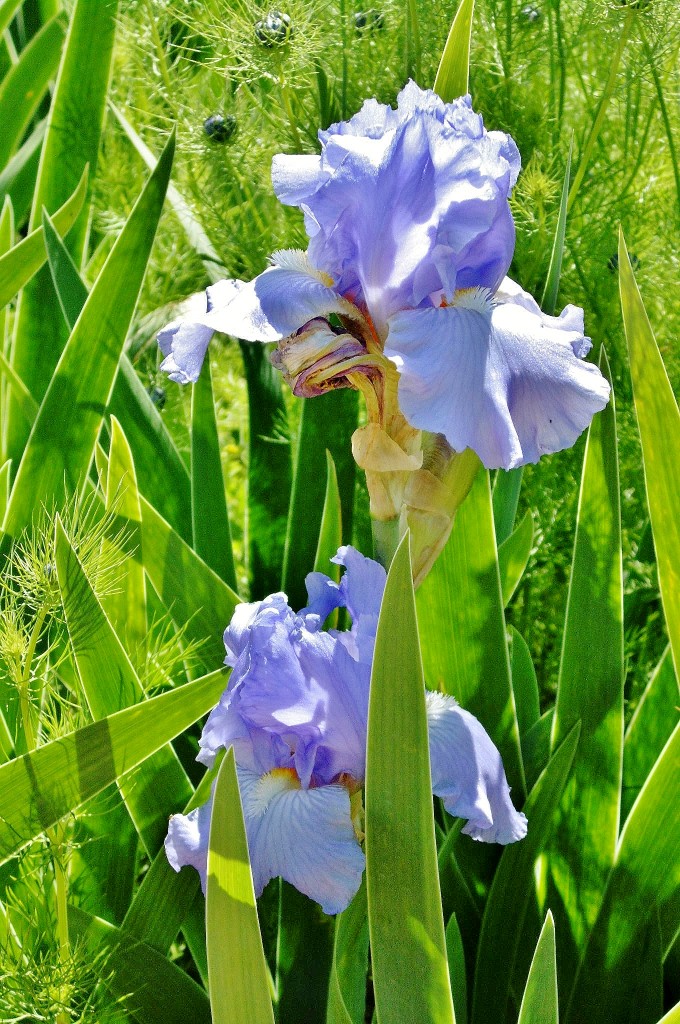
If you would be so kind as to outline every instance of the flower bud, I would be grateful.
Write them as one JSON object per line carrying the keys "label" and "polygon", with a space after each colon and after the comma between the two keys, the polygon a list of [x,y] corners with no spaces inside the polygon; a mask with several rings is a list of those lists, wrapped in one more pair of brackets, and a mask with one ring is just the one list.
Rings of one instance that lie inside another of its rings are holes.
{"label": "flower bud", "polygon": [[289,15],[276,10],[271,10],[264,19],[258,21],[255,26],[255,34],[261,45],[267,48],[284,45],[290,40],[294,30]]}
{"label": "flower bud", "polygon": [[237,130],[237,122],[234,115],[227,115],[215,114],[210,116],[204,121],[203,126],[206,136],[214,142],[222,144],[231,140],[234,136]]}
{"label": "flower bud", "polygon": [[362,12],[357,12],[354,17],[355,29],[359,35],[365,32],[369,33],[375,30],[381,30],[384,26],[384,17],[382,13],[372,9]]}

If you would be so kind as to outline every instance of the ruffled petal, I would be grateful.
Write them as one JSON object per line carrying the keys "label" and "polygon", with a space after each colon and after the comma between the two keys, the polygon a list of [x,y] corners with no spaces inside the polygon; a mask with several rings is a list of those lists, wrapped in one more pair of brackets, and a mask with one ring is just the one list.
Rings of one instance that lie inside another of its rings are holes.
{"label": "ruffled petal", "polygon": [[294,333],[309,321],[332,313],[357,315],[357,311],[332,288],[313,273],[287,267],[273,266],[250,282],[241,284],[233,298],[214,312],[210,322],[214,329],[246,341],[275,342]]}
{"label": "ruffled petal", "polygon": [[207,288],[205,293],[192,296],[188,302],[185,315],[169,324],[158,333],[157,338],[161,351],[165,357],[160,368],[174,381],[181,384],[193,383],[198,379],[212,334],[219,329],[214,322],[214,312],[232,299],[238,291],[239,283],[232,280],[223,280]]}
{"label": "ruffled petal", "polygon": [[507,200],[519,168],[519,155],[513,141],[501,133],[486,133],[480,116],[473,113],[468,96],[447,105],[432,93],[409,83],[399,96],[396,110],[369,100],[357,115],[320,133],[321,157],[276,157],[273,164],[273,182],[280,200],[302,208],[310,241],[309,253],[314,265],[330,272],[339,292],[366,306],[379,333],[384,333],[387,316],[399,309],[418,306],[432,292],[453,290],[458,276],[466,287],[471,277],[475,284],[496,289],[509,265],[514,245],[514,230]]}
{"label": "ruffled petal", "polygon": [[457,452],[472,447],[487,468],[514,468],[571,446],[609,399],[609,385],[596,367],[579,358],[590,347],[583,333],[583,321],[575,307],[568,307],[560,318],[543,315],[527,292],[499,293],[497,303],[492,303],[482,289],[459,298],[460,305],[400,312],[391,318],[385,353],[400,370],[399,403],[407,419],[417,428],[443,434]]}
{"label": "ruffled petal", "polygon": [[172,868],[178,873],[183,866],[192,866],[198,871],[203,891],[205,894],[210,824],[213,801],[212,795],[207,802],[186,815],[178,814],[172,815],[169,822],[169,831],[164,843],[167,858]]}
{"label": "ruffled petal", "polygon": [[260,895],[269,879],[280,876],[321,905],[325,914],[336,914],[347,908],[360,885],[365,862],[352,825],[349,793],[342,785],[333,785],[310,789],[294,788],[286,776],[274,773],[263,777],[239,768],[238,773],[256,895]]}
{"label": "ruffled petal", "polygon": [[429,691],[426,695],[433,793],[443,799],[445,808],[451,815],[467,819],[463,832],[480,841],[507,844],[523,838],[528,829],[525,815],[515,810],[510,799],[510,792],[499,753],[481,724],[471,714],[460,708],[452,697]]}

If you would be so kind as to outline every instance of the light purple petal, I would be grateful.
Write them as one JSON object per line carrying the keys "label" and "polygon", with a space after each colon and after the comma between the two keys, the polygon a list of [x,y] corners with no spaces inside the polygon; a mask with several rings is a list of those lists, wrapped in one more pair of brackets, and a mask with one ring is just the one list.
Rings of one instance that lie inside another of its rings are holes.
{"label": "light purple petal", "polygon": [[186,815],[178,814],[172,815],[169,822],[169,830],[164,844],[167,858],[172,868],[178,873],[183,866],[192,866],[199,872],[202,890],[205,894],[210,824],[213,801],[213,795],[207,802]]}
{"label": "light purple petal", "polygon": [[481,724],[470,714],[458,706],[453,698],[439,693],[428,692],[426,697],[433,793],[443,799],[446,810],[454,816],[468,819],[463,832],[480,841],[507,844],[522,839],[528,830],[525,815],[515,810],[510,799],[510,792],[499,753]]}
{"label": "light purple petal", "polygon": [[213,328],[245,341],[275,342],[292,334],[312,319],[332,313],[353,313],[352,309],[334,290],[312,273],[286,267],[273,266],[250,282],[241,283],[237,293],[229,302],[215,310],[211,318]]}
{"label": "light purple petal", "polygon": [[481,293],[464,299],[465,305],[400,312],[391,319],[385,351],[400,371],[399,402],[405,416],[415,427],[444,435],[455,451],[472,448],[487,467],[510,469],[571,446],[608,400],[610,387],[597,368],[578,357],[588,349],[588,340],[582,334],[582,319],[574,307],[568,307],[560,318],[543,315],[527,293],[508,295],[508,301],[488,302]]}
{"label": "light purple petal", "polygon": [[365,860],[352,826],[349,792],[341,785],[324,786],[308,790],[288,787],[285,778],[274,776],[261,777],[240,768],[238,774],[256,895],[260,895],[269,879],[280,876],[321,905],[326,914],[337,914],[347,907],[360,886]]}
{"label": "light purple petal", "polygon": [[214,311],[230,301],[238,291],[239,283],[233,280],[223,280],[207,288],[204,295],[199,293],[191,297],[185,305],[187,309],[185,315],[169,324],[158,333],[157,340],[165,358],[160,367],[163,372],[167,373],[170,379],[181,384],[193,383],[198,379],[212,334],[219,329],[214,322]]}
{"label": "light purple petal", "polygon": [[355,117],[320,133],[321,157],[275,157],[272,182],[281,201],[302,208],[310,241],[309,254],[314,265],[330,272],[340,293],[366,305],[379,332],[384,332],[386,318],[398,309],[417,306],[432,292],[453,290],[457,279],[496,289],[509,265],[514,245],[514,230],[507,200],[519,170],[519,155],[513,141],[501,133],[485,133],[480,116],[473,113],[467,97],[446,105],[433,93],[409,83],[399,96],[397,111],[369,100]]}

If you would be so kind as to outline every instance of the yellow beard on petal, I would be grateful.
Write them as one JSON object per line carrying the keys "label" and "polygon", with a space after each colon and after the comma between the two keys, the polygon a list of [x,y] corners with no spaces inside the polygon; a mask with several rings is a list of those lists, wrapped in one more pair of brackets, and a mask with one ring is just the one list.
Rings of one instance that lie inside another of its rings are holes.
{"label": "yellow beard on petal", "polygon": [[264,814],[273,798],[284,792],[301,789],[301,782],[294,768],[275,768],[261,777],[258,782],[253,798],[252,808],[255,814]]}

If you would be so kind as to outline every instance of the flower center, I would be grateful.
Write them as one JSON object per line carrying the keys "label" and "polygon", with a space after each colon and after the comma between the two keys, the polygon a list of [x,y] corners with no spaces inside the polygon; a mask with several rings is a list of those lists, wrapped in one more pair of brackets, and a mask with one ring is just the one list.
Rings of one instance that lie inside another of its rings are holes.
{"label": "flower center", "polygon": [[297,790],[301,788],[301,782],[294,768],[275,768],[261,777],[258,782],[254,795],[253,810],[255,814],[264,814],[273,798],[286,791]]}

